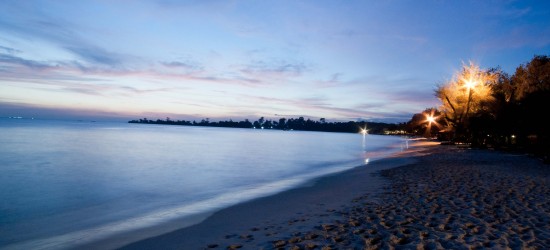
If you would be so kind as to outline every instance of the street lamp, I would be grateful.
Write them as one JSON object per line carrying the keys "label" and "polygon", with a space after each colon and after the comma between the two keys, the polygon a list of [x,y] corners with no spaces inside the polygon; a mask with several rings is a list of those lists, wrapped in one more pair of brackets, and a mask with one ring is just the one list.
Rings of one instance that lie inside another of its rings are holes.
{"label": "street lamp", "polygon": [[467,119],[469,114],[471,101],[472,101],[472,93],[473,95],[472,89],[476,87],[478,82],[478,80],[476,79],[471,79],[474,77],[470,76],[470,78],[466,80],[464,80],[464,86],[467,88],[468,92],[468,98],[465,116],[465,119]]}
{"label": "street lamp", "polygon": [[426,116],[428,117],[426,118],[429,123],[430,126],[431,124],[431,123],[435,122],[435,117],[434,119],[433,115],[428,115],[430,116]]}
{"label": "street lamp", "polygon": [[471,90],[473,88],[477,85],[477,81],[476,81],[472,79],[468,79],[470,80],[466,80],[465,83],[465,87],[469,90]]}
{"label": "street lamp", "polygon": [[437,127],[437,123],[436,121],[437,117],[434,117],[434,111],[432,110],[430,114],[425,114],[426,120],[426,121],[428,124],[425,132],[425,136],[428,138],[432,137],[431,136],[431,129],[432,123],[436,125]]}
{"label": "street lamp", "polygon": [[[464,136],[471,136],[468,134],[469,126],[470,114],[475,114],[483,110],[481,105],[488,104],[492,99],[492,84],[497,82],[498,75],[489,71],[482,70],[476,65],[470,62],[470,65],[463,65],[462,71],[458,73],[450,83],[448,88],[441,90],[440,98],[444,103],[444,111],[446,114],[447,120],[450,124],[454,132],[454,139]],[[468,139],[466,137],[461,139]]]}
{"label": "street lamp", "polygon": [[362,145],[364,149],[366,145],[366,135],[368,134],[368,130],[366,126],[366,124],[364,128],[360,128],[360,134],[362,134]]}

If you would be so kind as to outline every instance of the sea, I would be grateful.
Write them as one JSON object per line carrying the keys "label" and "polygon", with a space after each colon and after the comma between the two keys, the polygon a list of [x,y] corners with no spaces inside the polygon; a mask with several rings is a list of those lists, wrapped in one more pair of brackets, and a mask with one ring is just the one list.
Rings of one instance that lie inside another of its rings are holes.
{"label": "sea", "polygon": [[[48,120],[0,118],[0,249],[76,249],[80,246],[137,230],[141,230],[178,220],[182,221],[181,227],[199,222],[199,215],[205,217],[220,209],[257,198],[271,195],[310,183],[319,177],[358,167],[368,167],[369,163],[403,150],[408,145],[405,137],[363,134],[181,126],[140,124],[121,122],[61,121]],[[189,218],[187,225],[182,222]]]}

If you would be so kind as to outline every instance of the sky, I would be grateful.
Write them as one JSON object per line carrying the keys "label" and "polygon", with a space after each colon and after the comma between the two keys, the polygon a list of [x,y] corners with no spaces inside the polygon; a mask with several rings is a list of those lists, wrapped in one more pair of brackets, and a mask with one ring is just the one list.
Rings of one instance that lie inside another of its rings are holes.
{"label": "sky", "polygon": [[550,55],[550,1],[445,1],[441,0],[333,1],[317,0],[215,1],[129,0],[67,1],[1,0],[0,5],[0,117],[17,116],[42,118],[122,120],[139,118],[185,120],[209,118],[215,120],[271,119],[304,117],[312,119],[325,118],[329,121],[363,120],[394,123],[409,121],[413,114],[441,105],[434,95],[435,88],[451,79],[464,63],[473,62],[484,68],[498,67],[510,74],[537,55]]}

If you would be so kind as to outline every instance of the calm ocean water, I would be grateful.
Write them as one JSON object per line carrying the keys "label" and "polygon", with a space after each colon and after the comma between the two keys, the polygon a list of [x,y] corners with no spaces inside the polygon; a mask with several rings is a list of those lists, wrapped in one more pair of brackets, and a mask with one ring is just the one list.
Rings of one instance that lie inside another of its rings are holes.
{"label": "calm ocean water", "polygon": [[0,248],[12,249],[56,249],[73,247],[124,232],[155,225],[179,218],[212,211],[255,198],[276,193],[305,183],[313,178],[355,167],[402,149],[406,141],[401,137],[337,133],[171,126],[97,122],[70,122],[10,119],[0,119]]}

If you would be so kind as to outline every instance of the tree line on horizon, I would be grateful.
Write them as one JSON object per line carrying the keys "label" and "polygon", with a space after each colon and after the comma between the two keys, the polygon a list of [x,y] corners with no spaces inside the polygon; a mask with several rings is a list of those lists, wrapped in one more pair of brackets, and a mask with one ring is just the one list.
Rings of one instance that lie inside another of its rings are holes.
{"label": "tree line on horizon", "polygon": [[436,86],[434,94],[441,102],[440,107],[432,107],[413,115],[409,121],[404,123],[382,123],[361,121],[337,122],[328,122],[323,118],[317,121],[302,118],[281,118],[277,121],[262,118],[252,122],[247,119],[243,121],[225,121],[211,122],[208,118],[200,121],[171,120],[170,118],[153,120],[143,119],[128,121],[132,123],[245,128],[359,133],[366,128],[370,134],[384,134],[415,135],[429,137],[436,137],[441,141],[447,141],[452,144],[465,143],[475,147],[490,147],[498,149],[513,150],[531,153],[550,163],[550,123],[547,116],[550,105],[550,58],[546,55],[535,55],[529,62],[519,65],[512,76],[498,68],[482,69],[472,63],[462,65],[462,69],[450,81]]}
{"label": "tree line on horizon", "polygon": [[[550,123],[548,117],[550,105],[550,58],[546,55],[535,55],[529,62],[519,65],[511,76],[499,68],[480,69],[476,64],[464,65],[454,78],[447,83],[438,85],[433,93],[441,102],[441,106],[436,108],[427,108],[423,112],[413,115],[412,119],[406,124],[406,129],[409,133],[436,136],[441,140],[446,140],[452,143],[468,143],[475,147],[490,147],[509,150],[517,150],[533,154],[542,158],[546,163],[550,162]],[[434,118],[433,122],[427,121],[430,116]]]}
{"label": "tree line on horizon", "polygon": [[223,121],[211,121],[207,118],[200,121],[173,120],[168,117],[164,120],[160,119],[152,120],[146,118],[128,121],[130,123],[153,124],[174,125],[215,127],[238,128],[266,129],[287,130],[313,131],[326,132],[360,133],[364,128],[371,134],[387,134],[387,131],[399,131],[405,124],[398,124],[375,122],[358,121],[338,122],[328,122],[325,118],[321,118],[317,121],[302,117],[296,118],[280,118],[278,121],[266,119],[262,117],[257,120],[252,122],[247,119],[243,121],[235,121],[231,120]]}

